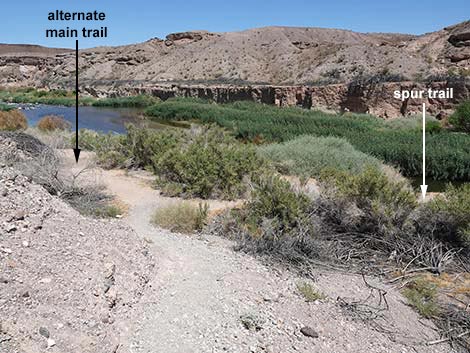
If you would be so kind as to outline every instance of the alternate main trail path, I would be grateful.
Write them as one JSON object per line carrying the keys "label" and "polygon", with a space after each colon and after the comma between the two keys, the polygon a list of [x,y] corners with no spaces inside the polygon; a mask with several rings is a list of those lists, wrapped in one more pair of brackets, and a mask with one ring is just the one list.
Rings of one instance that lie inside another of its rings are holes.
{"label": "alternate main trail path", "polygon": [[[438,352],[451,352],[446,345],[427,346],[423,343],[440,338],[429,321],[419,319],[418,315],[403,303],[403,299],[398,292],[391,288],[387,288],[387,297],[390,308],[380,322],[381,329],[365,323],[341,308],[337,301],[338,297],[355,300],[367,298],[370,292],[360,276],[319,270],[312,274],[315,281],[309,280],[312,285],[326,295],[327,299],[314,303],[308,303],[297,293],[296,284],[305,280],[288,271],[265,264],[250,255],[234,251],[232,242],[215,236],[175,234],[155,227],[149,221],[156,208],[176,201],[162,196],[150,186],[150,179],[142,175],[129,175],[122,171],[99,171],[99,180],[105,184],[109,191],[130,208],[122,220],[129,224],[137,234],[151,244],[157,264],[156,271],[133,317],[129,318],[128,330],[117,352],[174,353],[243,352]],[[318,334],[317,338],[304,336],[300,329],[306,326],[311,328]],[[210,208],[220,208],[223,203],[213,202]],[[370,278],[372,284],[384,287],[374,279]],[[87,162],[83,155],[79,164]]]}

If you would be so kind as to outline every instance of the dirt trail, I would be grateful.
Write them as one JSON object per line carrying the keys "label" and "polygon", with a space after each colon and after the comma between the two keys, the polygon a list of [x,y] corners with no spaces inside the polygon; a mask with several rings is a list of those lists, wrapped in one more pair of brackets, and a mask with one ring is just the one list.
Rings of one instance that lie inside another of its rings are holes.
{"label": "dirt trail", "polygon": [[[338,298],[350,301],[368,298],[370,291],[359,276],[315,269],[312,284],[328,297],[323,301],[308,304],[297,292],[296,286],[301,279],[289,272],[265,265],[252,256],[233,251],[233,243],[224,239],[207,235],[193,236],[172,233],[156,228],[149,223],[152,212],[163,204],[174,201],[163,197],[148,185],[148,179],[126,174],[122,171],[101,171],[99,178],[115,196],[129,205],[129,211],[123,219],[142,237],[151,243],[157,262],[157,269],[140,304],[137,315],[131,319],[132,325],[118,352],[151,352],[174,353],[213,352],[451,352],[447,345],[428,346],[424,343],[440,338],[429,321],[419,319],[418,315],[403,303],[404,299],[396,290],[370,278],[369,282],[387,290],[387,300],[390,307],[374,325],[366,324],[359,317],[340,307]],[[307,337],[300,332],[305,325],[312,328],[319,334],[317,338]],[[378,305],[378,297],[373,298],[367,304]],[[243,324],[254,327],[248,330]]]}

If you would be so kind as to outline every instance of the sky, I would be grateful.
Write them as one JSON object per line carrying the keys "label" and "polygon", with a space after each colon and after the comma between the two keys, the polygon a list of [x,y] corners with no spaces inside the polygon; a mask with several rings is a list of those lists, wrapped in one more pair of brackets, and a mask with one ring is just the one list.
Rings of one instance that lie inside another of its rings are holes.
{"label": "sky", "polygon": [[[75,38],[45,38],[46,28],[81,28],[85,25],[90,28],[108,26],[108,38],[79,39],[80,48],[85,48],[104,45],[121,45],[140,42],[156,37],[163,38],[169,33],[202,29],[217,32],[237,31],[251,28],[276,25],[288,26],[338,28],[364,32],[394,32],[416,34],[421,34],[437,30],[450,25],[470,19],[470,0],[429,0],[425,1],[411,0],[268,0],[201,0],[195,1],[180,0],[3,0],[1,5],[0,36],[0,43],[29,44],[37,44],[52,47],[75,47]],[[56,10],[73,11],[101,11],[106,13],[108,19],[103,23],[49,22],[48,13]]]}

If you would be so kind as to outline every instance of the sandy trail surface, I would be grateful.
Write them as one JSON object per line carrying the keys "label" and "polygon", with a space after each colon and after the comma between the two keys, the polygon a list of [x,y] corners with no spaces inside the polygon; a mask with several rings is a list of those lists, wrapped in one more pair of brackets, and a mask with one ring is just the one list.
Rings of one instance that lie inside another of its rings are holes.
{"label": "sandy trail surface", "polygon": [[[341,304],[361,301],[372,295],[366,303],[374,307],[387,309],[379,295],[365,284],[361,276],[314,268],[309,279],[302,279],[290,271],[269,265],[250,255],[234,251],[232,241],[208,235],[190,235],[176,234],[154,227],[149,221],[155,209],[176,200],[162,197],[159,192],[151,187],[151,176],[144,173],[129,173],[114,170],[108,171],[99,170],[97,179],[105,185],[109,192],[128,205],[128,211],[123,220],[152,245],[151,248],[157,261],[157,267],[144,295],[118,352],[158,352],[167,353],[220,352],[452,352],[446,344],[427,346],[427,342],[438,339],[439,335],[430,321],[422,319],[405,304],[405,300],[395,288],[385,285],[375,278],[366,278],[369,283],[385,290],[388,310],[383,310],[376,321],[364,321],[360,310],[354,313]],[[327,298],[310,304],[298,294],[297,283],[307,281]],[[89,157],[85,154],[73,169],[77,170],[87,163]],[[304,335],[305,327],[312,328],[311,337]],[[225,206],[213,201],[211,208]]]}

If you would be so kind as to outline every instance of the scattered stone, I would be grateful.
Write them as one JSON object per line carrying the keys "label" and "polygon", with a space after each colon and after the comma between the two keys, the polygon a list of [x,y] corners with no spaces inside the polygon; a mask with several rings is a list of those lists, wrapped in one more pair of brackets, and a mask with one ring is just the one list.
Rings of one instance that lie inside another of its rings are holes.
{"label": "scattered stone", "polygon": [[7,284],[8,282],[8,280],[4,277],[0,277],[0,283],[3,284]]}
{"label": "scattered stone", "polygon": [[40,327],[39,330],[39,334],[44,337],[47,338],[51,337],[50,336],[50,333],[48,329],[45,327]]}
{"label": "scattered stone", "polygon": [[26,292],[23,292],[21,296],[24,298],[29,298],[30,296],[30,295],[29,291],[24,291]]}
{"label": "scattered stone", "polygon": [[48,338],[47,341],[47,347],[48,349],[51,348],[56,345],[56,344],[55,340],[54,340],[50,338]]}
{"label": "scattered stone", "polygon": [[18,213],[17,211],[13,217],[13,220],[17,221],[24,220],[26,215],[24,211],[18,211]]}
{"label": "scattered stone", "polygon": [[18,229],[16,225],[12,224],[9,224],[6,229],[7,232],[10,233],[11,233],[17,230]]}
{"label": "scattered stone", "polygon": [[306,327],[302,327],[300,331],[303,335],[307,337],[318,338],[319,336],[319,335],[315,330],[308,326],[304,326]]}
{"label": "scattered stone", "polygon": [[100,318],[101,322],[106,324],[110,323],[110,317],[109,313],[106,312],[106,313],[101,314]]}

